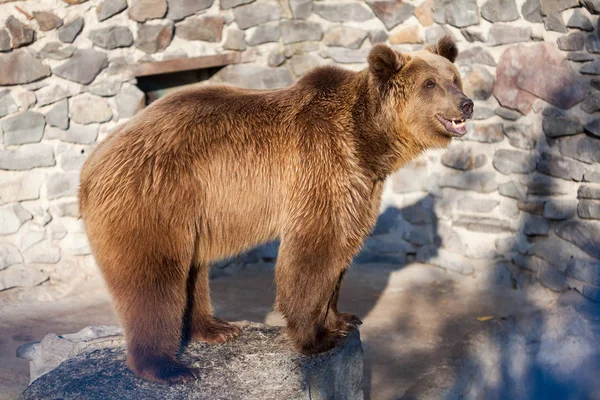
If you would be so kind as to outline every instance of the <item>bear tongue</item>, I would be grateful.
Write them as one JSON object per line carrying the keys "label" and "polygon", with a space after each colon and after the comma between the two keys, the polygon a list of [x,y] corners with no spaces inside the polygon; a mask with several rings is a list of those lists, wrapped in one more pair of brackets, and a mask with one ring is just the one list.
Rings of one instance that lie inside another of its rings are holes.
{"label": "bear tongue", "polygon": [[451,120],[449,120],[438,115],[437,117],[439,121],[443,124],[447,131],[448,131],[456,135],[461,136],[465,134],[466,132],[466,124],[464,121],[460,123],[456,123]]}

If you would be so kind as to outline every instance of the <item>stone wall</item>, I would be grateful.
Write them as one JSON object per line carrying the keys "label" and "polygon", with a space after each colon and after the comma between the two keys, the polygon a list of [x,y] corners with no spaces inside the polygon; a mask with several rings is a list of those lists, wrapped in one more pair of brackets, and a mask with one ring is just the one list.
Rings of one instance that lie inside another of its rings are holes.
{"label": "stone wall", "polygon": [[[144,93],[137,88],[132,66],[170,59],[239,52],[250,62],[226,66],[210,79],[253,88],[286,87],[315,65],[336,63],[352,69],[364,69],[366,56],[373,43],[386,42],[402,52],[417,49],[448,33],[455,37],[461,50],[458,61],[468,95],[475,99],[475,117],[464,140],[456,140],[448,151],[431,151],[388,180],[380,222],[357,262],[394,262],[399,265],[416,259],[462,274],[488,274],[492,282],[515,287],[539,283],[556,292],[573,288],[593,299],[600,301],[600,91],[599,69],[598,0],[518,0],[309,1],[305,0],[43,0],[0,2],[0,85],[0,219],[0,289],[41,286],[66,291],[81,280],[98,275],[77,212],[76,196],[79,169],[94,145],[145,105]],[[245,262],[273,261],[273,246],[245,255]]]}

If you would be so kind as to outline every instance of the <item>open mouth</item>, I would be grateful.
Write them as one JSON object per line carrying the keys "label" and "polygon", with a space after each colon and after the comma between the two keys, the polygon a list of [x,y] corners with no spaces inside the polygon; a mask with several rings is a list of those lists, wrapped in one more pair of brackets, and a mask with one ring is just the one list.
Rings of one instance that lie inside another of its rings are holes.
{"label": "open mouth", "polygon": [[466,125],[466,119],[447,119],[443,117],[438,114],[436,117],[440,121],[447,131],[451,133],[454,136],[460,137],[467,133]]}

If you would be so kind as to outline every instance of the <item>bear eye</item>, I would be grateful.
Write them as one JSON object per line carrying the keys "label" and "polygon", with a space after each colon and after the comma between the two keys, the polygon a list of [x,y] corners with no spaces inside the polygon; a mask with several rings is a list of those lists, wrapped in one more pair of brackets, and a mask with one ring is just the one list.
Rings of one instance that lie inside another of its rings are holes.
{"label": "bear eye", "polygon": [[429,79],[425,81],[425,86],[428,88],[434,88],[436,86],[435,82]]}
{"label": "bear eye", "polygon": [[457,85],[459,85],[459,81],[458,77],[455,76],[453,81],[455,85],[459,86]]}

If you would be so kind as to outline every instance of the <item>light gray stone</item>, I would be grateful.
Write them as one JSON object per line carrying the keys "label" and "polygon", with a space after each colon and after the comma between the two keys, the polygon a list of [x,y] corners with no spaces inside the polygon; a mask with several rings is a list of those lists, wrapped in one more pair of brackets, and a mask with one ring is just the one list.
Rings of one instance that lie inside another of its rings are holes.
{"label": "light gray stone", "polygon": [[510,181],[499,185],[499,193],[504,196],[519,200],[525,200],[527,193],[527,189],[520,184],[513,181]]}
{"label": "light gray stone", "polygon": [[530,41],[532,32],[531,27],[521,27],[503,24],[493,24],[489,31],[489,45],[494,46]]}
{"label": "light gray stone", "polygon": [[150,20],[164,17],[167,10],[167,4],[166,0],[135,0],[131,2],[131,6],[128,11],[129,18],[135,21],[140,22],[144,22]]}
{"label": "light gray stone", "polygon": [[485,38],[484,33],[477,29],[469,28],[464,28],[460,30],[462,34],[468,42],[485,42],[486,40],[486,36]]}
{"label": "light gray stone", "polygon": [[289,62],[293,73],[299,77],[303,75],[307,72],[316,67],[325,64],[325,60],[315,55],[311,54],[306,54],[304,55],[296,55],[292,56]]}
{"label": "light gray stone", "polygon": [[192,15],[198,12],[206,9],[211,7],[214,1],[215,0],[167,0],[168,5],[168,9],[166,17],[167,18],[174,21],[178,21],[182,20],[188,16]]}
{"label": "light gray stone", "polygon": [[69,60],[53,69],[53,72],[60,77],[83,84],[90,84],[102,70],[108,66],[108,61],[106,53],[91,49],[77,49]]}
{"label": "light gray stone", "polygon": [[580,200],[577,208],[579,217],[583,219],[593,219],[600,220],[600,201],[594,200]]}
{"label": "light gray stone", "polygon": [[395,193],[406,193],[423,191],[427,191],[429,182],[428,179],[431,175],[429,174],[426,162],[418,160],[408,164],[408,165],[392,174],[390,177],[392,184],[392,188]]}
{"label": "light gray stone", "polygon": [[[79,397],[78,393],[85,392],[90,400],[100,399],[103,395],[93,388],[110,387],[112,394],[121,399],[179,398],[196,399],[235,399],[239,398],[266,399],[272,398],[296,400],[314,397],[317,392],[322,399],[337,399],[358,400],[363,398],[362,385],[363,364],[359,330],[354,330],[331,352],[309,357],[303,357],[298,355],[282,328],[253,323],[239,323],[242,333],[238,339],[222,347],[199,342],[189,343],[182,357],[193,361],[192,365],[214,364],[214,368],[200,368],[199,382],[186,385],[162,385],[141,380],[131,373],[121,361],[125,356],[122,337],[115,331],[110,334],[105,334],[106,338],[71,338],[66,335],[49,335],[38,345],[30,350],[22,349],[18,353],[33,360],[35,366],[48,365],[44,372],[22,395],[23,400],[38,398],[42,396],[72,400]],[[65,375],[76,381],[77,385],[65,383]]]}
{"label": "light gray stone", "polygon": [[560,14],[554,15],[548,15],[543,18],[544,22],[544,26],[547,31],[553,31],[561,33],[567,33],[568,31]]}
{"label": "light gray stone", "polygon": [[13,145],[39,142],[43,135],[46,122],[43,115],[32,111],[26,111],[22,113],[5,119],[0,121],[0,126],[4,132],[4,145]]}
{"label": "light gray stone", "polygon": [[84,25],[84,20],[82,17],[78,17],[73,20],[67,23],[58,30],[58,36],[61,41],[65,43],[73,43],[76,38],[82,30]]}
{"label": "light gray stone", "polygon": [[480,21],[479,16],[479,12],[476,0],[457,0],[451,1],[439,0],[435,0],[433,8],[434,18],[438,23],[447,23],[458,28],[462,28],[473,25],[477,25]]}
{"label": "light gray stone", "polygon": [[490,193],[498,189],[498,183],[496,180],[496,173],[489,171],[468,171],[463,173],[451,174],[446,175],[440,178],[439,185],[442,187],[447,187],[465,190],[470,190],[482,193]]}
{"label": "light gray stone", "polygon": [[50,68],[42,63],[40,60],[32,56],[29,52],[22,50],[18,50],[5,54],[0,54],[0,71],[3,71],[0,75],[0,85],[12,85],[30,83],[50,75]]}
{"label": "light gray stone", "polygon": [[157,24],[139,24],[138,26],[137,37],[135,41],[135,46],[146,53],[153,53],[165,50],[171,42],[173,37],[174,26],[171,21],[166,21],[165,23]]}
{"label": "light gray stone", "polygon": [[526,174],[534,170],[536,167],[537,160],[535,155],[528,152],[514,150],[500,149],[495,152],[493,162],[494,167],[500,172],[504,174]]}
{"label": "light gray stone", "polygon": [[292,84],[294,80],[289,70],[283,67],[275,68],[262,67],[257,65],[243,64],[235,64],[223,68],[212,77],[211,81],[215,83],[228,83],[237,86],[253,89],[271,89],[287,87]]}
{"label": "light gray stone", "polygon": [[51,213],[55,217],[66,217],[79,218],[80,214],[77,200],[70,200],[60,201],[61,200],[54,202],[50,208]]}
{"label": "light gray stone", "polygon": [[130,118],[145,107],[145,94],[137,86],[125,83],[115,98],[117,106],[117,110],[120,118]]}
{"label": "light gray stone", "polygon": [[587,182],[591,182],[600,183],[600,172],[589,171],[586,171],[585,175],[584,173],[584,180]]}
{"label": "light gray stone", "polygon": [[579,6],[579,0],[540,0],[541,5],[540,10],[544,16],[558,13],[566,9]]}
{"label": "light gray stone", "polygon": [[74,232],[68,232],[63,239],[59,242],[59,247],[64,250],[68,251],[71,255],[86,255],[91,254],[91,250],[87,238],[87,236],[81,227],[82,231]]}
{"label": "light gray stone", "polygon": [[98,134],[98,124],[80,125],[72,122],[67,130],[48,128],[46,136],[47,139],[58,139],[65,142],[80,144],[91,144],[95,142]]}
{"label": "light gray stone", "polygon": [[328,31],[323,38],[323,43],[329,46],[339,46],[354,49],[359,49],[368,35],[367,31],[357,28],[342,26],[336,26]]}
{"label": "light gray stone", "polygon": [[62,60],[71,57],[75,50],[74,46],[65,46],[58,42],[48,42],[40,51],[39,53],[42,57],[57,60]]}
{"label": "light gray stone", "polygon": [[580,9],[575,9],[572,15],[567,23],[567,27],[572,28],[580,29],[581,30],[590,32],[594,30],[593,26],[589,19],[583,13]]}
{"label": "light gray stone", "polygon": [[35,41],[35,31],[28,26],[19,21],[18,19],[11,15],[6,19],[5,25],[9,32],[12,39],[12,47],[17,48],[29,45]]}
{"label": "light gray stone", "polygon": [[526,212],[530,214],[541,215],[543,214],[544,205],[545,201],[518,201],[517,204],[517,208],[521,211],[522,211]]}
{"label": "light gray stone", "polygon": [[577,194],[577,198],[580,199],[591,199],[600,200],[600,187],[599,187],[592,185],[583,185],[579,187]]}
{"label": "light gray stone", "polygon": [[3,271],[0,271],[0,291],[16,287],[24,287],[29,288],[34,287],[48,280],[48,274],[35,267],[21,264],[17,264],[9,267]]}
{"label": "light gray stone", "polygon": [[228,29],[226,40],[224,44],[224,48],[230,50],[235,50],[242,51],[246,49],[245,32],[240,30],[234,29]]}
{"label": "light gray stone", "polygon": [[535,174],[532,178],[528,176],[526,184],[528,188],[527,194],[530,195],[548,196],[553,195],[561,195],[568,194],[572,191],[563,185],[559,184],[555,178],[545,175],[541,175]]}
{"label": "light gray stone", "polygon": [[48,176],[47,185],[47,192],[49,200],[67,196],[76,196],[79,183],[79,172],[69,172],[67,173],[53,173]]}
{"label": "light gray stone", "polygon": [[593,35],[588,35],[586,39],[586,50],[591,53],[595,54],[600,53],[600,37],[595,34],[591,34]]}
{"label": "light gray stone", "polygon": [[397,0],[387,1],[379,1],[367,0],[367,4],[375,14],[384,24],[387,30],[391,30],[396,26],[402,23],[411,17],[415,9],[413,5],[409,4],[404,1]]}
{"label": "light gray stone", "polygon": [[184,21],[177,24],[176,27],[176,36],[180,37],[187,40],[195,40],[211,42],[220,42],[222,38],[222,34],[224,23],[223,17],[217,16],[205,16],[203,17],[196,17],[188,18]]}
{"label": "light gray stone", "polygon": [[494,110],[495,114],[506,120],[513,121],[520,119],[524,115],[519,112],[506,107],[498,106],[500,107],[495,108]]}
{"label": "light gray stone", "polygon": [[65,171],[79,171],[87,158],[88,154],[87,150],[81,149],[67,149],[60,154],[59,161],[59,166]]}
{"label": "light gray stone", "polygon": [[103,21],[121,12],[127,8],[127,0],[104,0],[97,6],[96,11],[98,21]]}
{"label": "light gray stone", "polygon": [[220,0],[220,5],[221,9],[227,9],[239,6],[240,5],[251,3],[256,0]]}
{"label": "light gray stone", "polygon": [[271,51],[273,52],[269,53],[268,60],[268,65],[271,67],[277,67],[284,63],[285,61],[285,57],[281,52],[277,51]]}
{"label": "light gray stone", "polygon": [[458,211],[466,212],[483,213],[488,213],[495,209],[499,205],[498,201],[491,199],[487,199],[475,198],[470,196],[466,196],[457,200],[456,206]]}
{"label": "light gray stone", "polygon": [[496,63],[492,55],[485,49],[482,47],[479,46],[459,52],[456,62],[458,64],[464,64],[468,65],[477,64],[481,64],[490,66],[495,67]]}
{"label": "light gray stone", "polygon": [[548,219],[553,220],[564,220],[569,219],[575,216],[576,211],[577,207],[577,201],[570,199],[554,199],[547,201],[544,205],[543,216]]}
{"label": "light gray stone", "polygon": [[26,200],[30,200],[39,199],[40,195],[40,188],[45,180],[45,174],[37,171],[29,171],[23,174],[3,176],[0,182],[0,204],[4,204]]}
{"label": "light gray stone", "polygon": [[281,34],[284,44],[306,41],[319,41],[323,36],[323,32],[319,23],[300,20],[284,20],[280,22]]}
{"label": "light gray stone", "polygon": [[45,238],[45,234],[44,229],[36,224],[29,224],[28,227],[29,231],[21,237],[20,246],[21,250],[26,250],[32,246],[40,242]]}
{"label": "light gray stone", "polygon": [[122,26],[112,26],[110,27],[102,28],[91,31],[89,35],[90,40],[92,41],[94,45],[108,50],[125,47],[130,47],[133,43],[133,36],[129,28]]}
{"label": "light gray stone", "polygon": [[42,106],[54,103],[65,98],[70,97],[79,93],[79,89],[72,86],[64,86],[60,84],[52,85],[45,86],[34,92],[36,100],[37,106]]}
{"label": "light gray stone", "polygon": [[581,109],[585,112],[591,114],[600,111],[600,92],[596,91],[589,93],[581,104]]}
{"label": "light gray stone", "polygon": [[46,243],[41,243],[28,248],[23,254],[26,263],[31,263],[52,264],[56,264],[60,259],[60,249],[54,246],[52,246]]}
{"label": "light gray stone", "polygon": [[596,119],[586,124],[584,127],[585,132],[586,132],[598,138],[600,138],[600,119]]}
{"label": "light gray stone", "polygon": [[481,8],[481,16],[485,19],[491,22],[507,22],[516,20],[520,17],[517,8],[516,4],[514,0],[488,0]]}
{"label": "light gray stone", "polygon": [[18,248],[11,244],[7,242],[0,242],[0,271],[4,270],[11,265],[18,264],[23,262],[23,258]]}
{"label": "light gray stone", "polygon": [[65,98],[51,107],[46,113],[46,120],[48,125],[62,129],[67,129],[69,126],[69,121],[68,112],[69,114],[68,102]]}
{"label": "light gray stone", "polygon": [[86,93],[71,98],[69,107],[71,120],[76,123],[86,125],[86,124],[106,122],[112,119],[112,112],[110,107],[106,100],[101,97],[96,96]]}
{"label": "light gray stone", "polygon": [[551,290],[559,293],[564,291],[568,289],[564,275],[551,265],[543,265],[537,272],[537,276],[541,284],[547,288]]}
{"label": "light gray stone", "polygon": [[39,12],[33,12],[33,16],[37,23],[41,31],[47,31],[55,29],[61,27],[63,24],[63,20],[54,14],[55,13],[44,11]]}
{"label": "light gray stone", "polygon": [[13,98],[10,93],[10,91],[5,89],[5,90],[0,91],[0,118],[18,111],[18,106]]}
{"label": "light gray stone", "polygon": [[344,48],[338,47],[329,47],[322,55],[325,57],[330,58],[339,63],[365,63],[370,49],[364,49],[352,50]]}
{"label": "light gray stone", "polygon": [[374,17],[373,13],[367,8],[360,3],[356,2],[346,2],[332,3],[318,2],[314,4],[313,9],[316,14],[329,21],[336,22],[346,22],[348,21],[363,22]]}
{"label": "light gray stone", "polygon": [[37,143],[33,144],[23,145],[15,149],[10,149],[0,150],[0,169],[11,170],[25,170],[37,167],[49,167],[55,165],[54,155],[52,145],[43,143]]}
{"label": "light gray stone", "polygon": [[98,96],[106,97],[110,97],[115,95],[119,92],[122,83],[119,81],[103,81],[87,87],[87,90],[91,93]]}
{"label": "light gray stone", "polygon": [[378,29],[374,29],[369,31],[369,39],[372,45],[379,43],[383,43],[387,41],[388,37],[388,33],[384,30]]}
{"label": "light gray stone", "polygon": [[11,234],[17,232],[22,225],[28,220],[32,219],[32,215],[24,208],[18,203],[13,204],[0,207],[0,235],[6,235]]}
{"label": "light gray stone", "polygon": [[236,7],[233,10],[235,21],[240,29],[245,29],[267,22],[280,19],[282,15],[281,7],[277,4],[273,3],[250,3],[252,4],[247,4]]}
{"label": "light gray stone", "polygon": [[568,180],[582,181],[585,169],[577,162],[561,156],[543,152],[538,160],[537,166],[537,170],[548,175],[557,177]]}
{"label": "light gray stone", "polygon": [[10,36],[7,30],[5,29],[0,29],[0,52],[3,52],[12,50],[12,48]]}
{"label": "light gray stone", "polygon": [[293,18],[296,19],[307,19],[312,12],[313,8],[313,0],[290,0],[289,3]]}
{"label": "light gray stone", "polygon": [[535,131],[532,126],[523,125],[519,123],[520,124],[504,125],[504,133],[507,137],[511,145],[518,148],[526,150],[533,150],[536,146],[536,140],[533,136],[535,135]]}
{"label": "light gray stone", "polygon": [[425,43],[432,44],[437,43],[438,40],[445,36],[449,36],[456,41],[456,39],[454,35],[450,29],[443,25],[432,25],[426,29],[425,36]]}
{"label": "light gray stone", "polygon": [[[575,62],[586,63],[590,61],[594,60],[594,56],[584,51],[580,52],[572,52],[567,54],[566,59]],[[581,68],[580,72],[584,73]],[[598,73],[599,75],[600,73],[600,68]],[[586,65],[585,63],[584,66]]]}
{"label": "light gray stone", "polygon": [[567,221],[558,225],[555,230],[558,236],[572,243],[590,255],[595,258],[600,259],[600,243],[597,239],[600,234],[600,222],[591,222]]}
{"label": "light gray stone", "polygon": [[466,258],[458,254],[450,252],[444,249],[438,248],[434,246],[422,246],[417,252],[417,261],[437,266],[446,270],[458,273],[462,275],[471,275],[474,271],[470,261]]}
{"label": "light gray stone", "polygon": [[596,60],[592,62],[584,64],[580,69],[580,72],[583,74],[596,75],[600,75],[600,60]]}
{"label": "light gray stone", "polygon": [[300,42],[296,43],[289,44],[284,46],[283,54],[287,59],[293,55],[299,55],[313,52],[319,50],[319,42]]}
{"label": "light gray stone", "polygon": [[474,155],[472,149],[456,145],[450,147],[442,156],[441,160],[442,164],[448,167],[465,171],[482,167],[487,160],[486,156],[482,154]]}
{"label": "light gray stone", "polygon": [[476,104],[474,108],[472,119],[477,121],[482,120],[488,119],[494,116],[495,116],[495,114],[494,110],[488,107],[480,105],[481,104]]}
{"label": "light gray stone", "polygon": [[248,29],[248,33],[249,37],[247,43],[251,46],[257,45],[270,42],[275,42],[279,41],[281,34],[281,30],[278,24],[271,23],[267,23]]}

